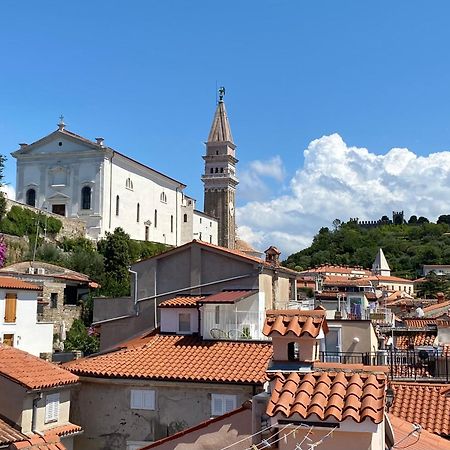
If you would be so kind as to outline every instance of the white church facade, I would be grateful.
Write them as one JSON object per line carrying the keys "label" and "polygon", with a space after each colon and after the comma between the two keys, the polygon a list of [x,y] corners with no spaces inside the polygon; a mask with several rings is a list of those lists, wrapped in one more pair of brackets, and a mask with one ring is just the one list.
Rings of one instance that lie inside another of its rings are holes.
{"label": "white church facade", "polygon": [[139,162],[107,146],[101,137],[93,141],[80,136],[66,129],[62,121],[56,131],[31,144],[20,144],[20,148],[11,154],[17,161],[16,190],[16,201],[68,217],[85,220],[88,236],[96,240],[118,227],[122,227],[132,239],[157,242],[178,246],[196,238],[214,244],[218,244],[218,219],[196,210],[195,200],[184,194],[186,185]]}

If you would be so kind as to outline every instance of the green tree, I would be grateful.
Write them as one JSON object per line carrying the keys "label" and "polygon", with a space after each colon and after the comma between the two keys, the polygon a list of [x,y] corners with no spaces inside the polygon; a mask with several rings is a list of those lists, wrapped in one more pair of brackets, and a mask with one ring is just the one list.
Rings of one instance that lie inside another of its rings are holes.
{"label": "green tree", "polygon": [[442,292],[447,295],[450,294],[450,277],[442,275],[437,275],[433,272],[429,272],[426,276],[422,282],[418,284],[416,292],[418,296],[427,298],[431,298],[435,297],[438,292]]}
{"label": "green tree", "polygon": [[412,225],[417,224],[418,219],[416,215],[412,215],[407,223]]}
{"label": "green tree", "polygon": [[98,337],[89,334],[88,328],[84,325],[83,321],[79,319],[75,319],[70,329],[67,333],[66,339],[64,342],[64,349],[68,351],[80,350],[86,355],[98,352],[99,348],[99,341]]}
{"label": "green tree", "polygon": [[450,215],[440,215],[437,221],[437,224],[441,224],[442,223],[450,225]]}

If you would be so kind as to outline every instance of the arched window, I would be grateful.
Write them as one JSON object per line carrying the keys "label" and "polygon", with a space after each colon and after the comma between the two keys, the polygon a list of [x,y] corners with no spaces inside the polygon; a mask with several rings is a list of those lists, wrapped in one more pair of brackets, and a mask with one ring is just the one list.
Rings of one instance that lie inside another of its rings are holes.
{"label": "arched window", "polygon": [[222,168],[224,167],[220,168],[220,173],[223,173],[224,172],[224,168]]}
{"label": "arched window", "polygon": [[154,215],[154,227],[157,228],[157,220],[158,216],[157,211],[155,208]]}
{"label": "arched window", "polygon": [[120,215],[119,214],[120,200],[118,194],[116,197],[116,216]]}
{"label": "arched window", "polygon": [[140,205],[141,204],[137,203],[136,215],[136,219],[138,223],[140,220]]}
{"label": "arched window", "polygon": [[212,168],[210,168],[210,173],[214,173],[214,169]]}
{"label": "arched window", "polygon": [[215,173],[218,173],[218,168],[216,166],[215,171]]}
{"label": "arched window", "polygon": [[162,192],[160,196],[160,201],[163,203],[167,203],[167,196],[165,192]]}
{"label": "arched window", "polygon": [[81,190],[81,209],[86,210],[92,209],[91,208],[91,196],[92,192],[91,187],[87,186],[84,186]]}
{"label": "arched window", "polygon": [[133,190],[133,183],[131,179],[132,178],[127,178],[126,181],[126,188],[132,190]]}
{"label": "arched window", "polygon": [[26,204],[35,207],[36,205],[36,193],[35,189],[28,189],[26,193]]}
{"label": "arched window", "polygon": [[170,223],[171,228],[171,232],[173,232],[174,227],[173,226],[174,222],[173,218],[174,219],[173,215],[171,215],[171,225]]}
{"label": "arched window", "polygon": [[183,220],[186,224],[188,220],[188,218],[187,214],[184,214],[184,216]]}

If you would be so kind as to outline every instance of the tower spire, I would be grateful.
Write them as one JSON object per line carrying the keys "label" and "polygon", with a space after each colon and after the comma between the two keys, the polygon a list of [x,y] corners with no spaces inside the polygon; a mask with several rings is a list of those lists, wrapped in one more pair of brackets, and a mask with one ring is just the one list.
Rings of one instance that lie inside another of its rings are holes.
{"label": "tower spire", "polygon": [[218,91],[219,95],[219,100],[217,104],[216,110],[208,138],[207,143],[215,142],[229,142],[234,144],[230,126],[224,101],[225,89],[224,87],[220,87]]}

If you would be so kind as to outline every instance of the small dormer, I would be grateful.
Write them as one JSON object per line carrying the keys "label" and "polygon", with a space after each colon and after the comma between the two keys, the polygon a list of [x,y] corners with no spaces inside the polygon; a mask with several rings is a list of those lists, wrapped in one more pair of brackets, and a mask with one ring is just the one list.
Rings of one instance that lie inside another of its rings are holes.
{"label": "small dormer", "polygon": [[274,266],[279,266],[280,264],[279,258],[281,253],[275,246],[271,246],[264,252],[266,256],[266,262]]}
{"label": "small dormer", "polygon": [[198,302],[204,298],[203,296],[181,296],[163,301],[159,306],[160,312],[160,333],[190,335],[195,334],[199,332],[198,309]]}
{"label": "small dormer", "polygon": [[316,310],[270,310],[266,312],[266,318],[263,331],[263,334],[272,338],[273,350],[273,361],[277,363],[282,362],[291,362],[310,363],[319,360],[320,339],[324,339],[325,335],[328,331],[328,327],[326,319],[326,311],[322,309]]}

